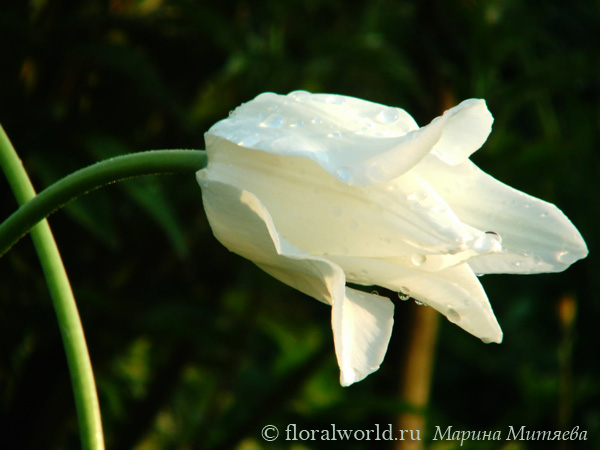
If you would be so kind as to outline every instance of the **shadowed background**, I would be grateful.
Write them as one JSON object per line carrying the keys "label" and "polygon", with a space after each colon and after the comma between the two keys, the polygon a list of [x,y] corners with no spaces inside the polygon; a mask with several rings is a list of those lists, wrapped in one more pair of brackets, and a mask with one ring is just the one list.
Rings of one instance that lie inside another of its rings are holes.
{"label": "shadowed background", "polygon": [[[600,441],[599,295],[593,280],[600,269],[597,250],[600,209],[598,134],[600,89],[599,39],[600,11],[598,1],[397,1],[265,0],[257,1],[127,0],[99,1],[4,1],[0,7],[0,120],[39,190],[74,170],[116,154],[160,148],[204,148],[203,133],[236,106],[267,90],[283,94],[296,89],[350,95],[406,109],[422,125],[465,98],[485,98],[496,120],[490,139],[472,160],[501,181],[559,206],[581,231],[592,255],[561,274],[526,276],[493,275],[481,278],[505,335],[504,344],[488,346],[441,318],[426,425],[420,436],[428,448],[446,449],[457,443],[432,441],[436,429],[501,431],[505,440],[509,426],[531,430],[588,430],[588,443],[470,442],[462,447],[483,449],[598,448]],[[392,423],[405,408],[400,383],[408,322],[417,304],[396,299],[396,325],[382,369],[355,386],[341,389],[331,333],[329,308],[274,280],[219,245],[208,228],[195,178],[175,176],[130,181],[91,193],[50,218],[78,302],[96,375],[108,449],[371,448],[369,442],[263,442],[259,434],[263,425],[296,423],[299,429],[367,429]],[[72,449],[79,447],[74,404],[60,335],[33,247],[26,238],[0,261],[0,447],[24,449]],[[0,219],[8,216],[17,206],[6,183],[0,180]]]}

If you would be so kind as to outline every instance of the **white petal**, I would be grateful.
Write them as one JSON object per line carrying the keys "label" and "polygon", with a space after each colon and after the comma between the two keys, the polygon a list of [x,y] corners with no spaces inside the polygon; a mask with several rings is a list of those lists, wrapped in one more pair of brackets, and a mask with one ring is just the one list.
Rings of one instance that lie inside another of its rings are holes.
{"label": "white petal", "polygon": [[334,178],[313,161],[303,158],[279,155],[241,147],[212,135],[208,141],[208,172],[211,178],[250,191],[258,197],[268,210],[279,233],[302,250],[315,255],[345,255],[378,257],[403,255],[418,253],[445,253],[451,250],[458,251],[463,243],[476,238],[481,232],[465,226],[441,197],[422,177],[412,171],[392,181],[371,186],[360,187],[350,186]]}
{"label": "white petal", "polygon": [[502,332],[479,280],[467,264],[462,264],[435,272],[426,272],[405,266],[400,262],[391,258],[386,260],[367,258],[331,257],[332,261],[344,269],[349,282],[366,285],[376,285],[411,296],[445,315],[449,320],[485,342],[502,342]]}
{"label": "white petal", "polygon": [[256,196],[248,192],[227,184],[211,180],[204,169],[198,172],[198,180],[202,188],[203,202],[210,225],[216,238],[229,250],[250,260],[277,279],[325,303],[332,304],[334,295],[343,296],[345,280],[343,273],[338,266],[320,257],[308,255],[295,247],[278,234],[268,212]]}
{"label": "white petal", "polygon": [[207,133],[207,146],[210,146],[210,136],[217,136],[242,146],[287,156],[298,156],[315,161],[333,176],[350,185],[368,185],[391,180],[406,172],[429,153],[442,134],[443,125],[448,117],[420,129],[411,117],[403,110],[349,97],[322,94],[294,93],[287,96],[266,93],[249,102],[238,107],[230,117],[215,124]]}
{"label": "white petal", "polygon": [[462,221],[471,226],[484,231],[493,231],[501,236],[503,252],[480,256],[469,260],[469,264],[476,273],[526,273],[557,272],[565,269],[571,264],[587,255],[587,248],[580,234],[566,216],[555,206],[505,185],[482,171],[469,161],[453,166],[449,166],[434,156],[430,156],[415,168],[416,172],[427,179],[436,190],[440,193]]}
{"label": "white petal", "polygon": [[308,255],[280,236],[266,208],[255,195],[228,184],[211,180],[207,169],[199,171],[197,177],[202,189],[204,206],[213,232],[219,241],[230,250],[252,261],[268,273],[283,282],[319,300],[332,305],[332,323],[336,353],[341,372],[341,384],[346,386],[362,379],[377,369],[382,362],[390,338],[393,321],[393,304],[387,299],[368,294],[364,294],[345,287],[345,277],[341,268],[334,263],[320,257]]}
{"label": "white petal", "polygon": [[335,300],[332,309],[332,324],[336,354],[341,371],[340,382],[343,387],[359,381],[378,369],[384,358],[392,332],[394,305],[389,299],[348,288],[346,288],[346,296]]}
{"label": "white petal", "polygon": [[470,99],[462,102],[458,105],[445,112],[443,117],[447,116],[447,120],[441,137],[434,147],[432,152],[445,162],[452,165],[460,163],[466,160],[469,156],[480,148],[486,141],[491,131],[493,121],[493,117],[487,108],[485,101],[481,99]]}

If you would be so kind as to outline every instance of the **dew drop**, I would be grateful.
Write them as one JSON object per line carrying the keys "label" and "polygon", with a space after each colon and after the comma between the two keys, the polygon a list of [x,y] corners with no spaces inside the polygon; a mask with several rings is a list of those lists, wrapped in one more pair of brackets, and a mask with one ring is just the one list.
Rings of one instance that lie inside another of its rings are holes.
{"label": "dew drop", "polygon": [[374,128],[376,125],[371,118],[362,118],[360,121],[361,125],[365,128],[370,129]]}
{"label": "dew drop", "polygon": [[351,220],[349,224],[349,226],[350,230],[355,231],[359,228],[358,222],[354,220]]}
{"label": "dew drop", "polygon": [[370,294],[375,295],[379,295],[379,292],[376,290],[374,290],[370,292],[372,293]]}
{"label": "dew drop", "polygon": [[257,144],[261,141],[261,137],[258,134],[254,133],[244,136],[238,143],[238,145],[245,147],[252,147]]}
{"label": "dew drop", "polygon": [[323,122],[324,121],[320,118],[313,118],[311,121],[313,124],[318,125],[322,124]]}
{"label": "dew drop", "polygon": [[447,310],[446,315],[447,318],[450,322],[455,323],[459,322],[461,319],[460,315],[456,310],[451,307],[450,306]]}
{"label": "dew drop", "polygon": [[285,118],[280,114],[270,114],[260,125],[261,127],[272,128],[279,128],[283,126],[285,122]]}
{"label": "dew drop", "polygon": [[333,208],[332,212],[334,217],[338,218],[342,215],[342,211],[341,207],[337,206]]}
{"label": "dew drop", "polygon": [[378,122],[386,124],[392,123],[398,120],[399,116],[398,110],[392,107],[388,107],[383,109],[377,114],[375,118]]}
{"label": "dew drop", "polygon": [[574,256],[567,251],[561,251],[557,253],[556,258],[558,262],[567,264],[571,264],[578,260]]}
{"label": "dew drop", "polygon": [[304,102],[309,100],[311,95],[310,93],[306,91],[299,90],[290,93],[289,96],[293,98],[295,101],[300,102]]}
{"label": "dew drop", "polygon": [[493,343],[494,341],[490,338],[481,338],[481,341],[486,344]]}
{"label": "dew drop", "polygon": [[414,192],[406,196],[408,201],[419,202],[425,200],[428,196],[427,192]]}
{"label": "dew drop", "polygon": [[328,134],[327,137],[334,138],[341,138],[341,132],[337,131],[335,131]]}
{"label": "dew drop", "polygon": [[401,286],[399,291],[398,294],[399,299],[403,301],[408,301],[406,300],[410,299],[410,289],[404,286]]}
{"label": "dew drop", "polygon": [[343,96],[334,95],[330,95],[324,100],[328,103],[332,104],[341,105],[345,104],[346,100]]}
{"label": "dew drop", "polygon": [[481,254],[488,253],[497,253],[502,251],[502,241],[501,236],[497,233],[492,231],[488,231],[478,237],[471,243],[473,250]]}
{"label": "dew drop", "polygon": [[419,306],[423,306],[424,304],[424,303],[420,301],[415,299],[415,304]]}
{"label": "dew drop", "polygon": [[349,272],[347,278],[355,280],[357,279],[357,277],[356,273],[352,272]]}
{"label": "dew drop", "polygon": [[339,180],[345,183],[349,182],[352,178],[352,171],[350,168],[346,167],[341,167],[336,170],[336,175]]}
{"label": "dew drop", "polygon": [[542,213],[540,213],[539,217],[542,218],[547,218],[548,216],[548,214],[544,212]]}
{"label": "dew drop", "polygon": [[421,254],[414,254],[413,256],[412,254],[411,260],[412,264],[416,266],[421,266],[426,260],[426,256]]}

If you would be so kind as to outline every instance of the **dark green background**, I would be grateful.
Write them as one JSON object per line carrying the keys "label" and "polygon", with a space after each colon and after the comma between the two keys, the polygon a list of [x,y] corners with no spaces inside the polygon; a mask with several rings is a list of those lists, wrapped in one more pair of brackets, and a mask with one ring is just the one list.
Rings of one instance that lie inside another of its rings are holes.
{"label": "dark green background", "polygon": [[[588,242],[591,256],[561,274],[526,276],[485,276],[482,280],[506,336],[503,345],[486,345],[445,320],[441,324],[427,429],[421,433],[431,448],[453,448],[456,443],[431,441],[436,426],[461,430],[501,430],[505,438],[509,425],[535,430],[587,429],[588,441],[570,448],[600,448],[600,364],[598,272],[599,189],[600,9],[598,0],[561,1],[475,0],[452,1],[228,0],[3,1],[0,7],[0,118],[38,190],[76,169],[115,154],[159,148],[203,148],[203,133],[231,110],[265,90],[283,93],[298,89],[345,94],[404,108],[423,126],[445,107],[471,97],[485,98],[496,120],[492,136],[472,160],[498,179],[561,207]],[[131,181],[90,194],[52,217],[51,222],[76,294],[96,374],[108,447],[112,449],[264,448],[369,448],[375,443],[263,442],[259,434],[263,425],[297,423],[299,428],[368,428],[393,423],[404,404],[398,394],[404,319],[413,302],[397,302],[394,334],[383,367],[357,386],[340,388],[327,307],[269,278],[248,262],[224,250],[211,235],[202,207],[200,191],[193,177],[174,176]],[[79,447],[73,398],[56,321],[32,244],[26,239],[0,260],[0,448],[67,449]],[[570,336],[561,329],[556,306],[565,295],[577,300],[577,318]],[[557,442],[489,442],[466,443],[462,448],[559,448]],[[0,217],[7,217],[17,207],[6,183],[0,181]],[[571,372],[570,387],[561,398],[560,378]],[[570,412],[566,421],[559,420],[560,409]],[[572,347],[572,360],[563,356]]]}

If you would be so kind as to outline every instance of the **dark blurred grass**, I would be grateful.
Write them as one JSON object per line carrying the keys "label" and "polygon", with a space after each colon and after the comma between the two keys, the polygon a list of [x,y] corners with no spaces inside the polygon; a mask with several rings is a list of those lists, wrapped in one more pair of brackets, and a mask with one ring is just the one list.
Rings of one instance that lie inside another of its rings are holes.
{"label": "dark blurred grass", "polygon": [[[599,5],[597,1],[329,1],[323,0],[275,1],[36,1],[4,1],[0,7],[0,119],[39,190],[76,169],[113,154],[160,148],[203,148],[203,132],[237,106],[264,91],[283,93],[298,89],[345,94],[405,108],[423,125],[449,105],[471,97],[485,98],[496,119],[491,137],[473,159],[479,166],[506,183],[558,205],[583,233],[592,255],[561,274],[530,276],[487,276],[481,279],[506,335],[503,345],[485,345],[444,320],[439,341],[427,433],[428,444],[437,426],[465,430],[503,430],[524,425],[530,430],[587,429],[586,449],[600,446],[599,297],[593,283],[600,267],[595,253],[600,226],[598,129],[600,125]],[[394,336],[382,369],[349,390],[340,388],[327,307],[270,279],[250,263],[225,251],[211,235],[202,209],[200,191],[193,178],[165,177],[131,181],[90,194],[52,217],[52,225],[78,300],[96,373],[108,448],[262,448],[261,427],[297,423],[299,428],[371,428],[377,423],[390,424],[404,407],[397,393],[402,356],[403,312],[417,305],[397,303]],[[32,246],[25,239],[0,261],[0,447],[5,448],[79,448],[72,395],[56,322]],[[556,306],[564,297],[574,298],[578,312],[571,338],[561,328]],[[6,217],[17,207],[6,184],[0,188],[0,217]],[[369,448],[368,442],[329,442],[327,448]],[[561,380],[571,373],[568,395],[561,397]],[[499,448],[499,442],[478,442],[469,448]],[[541,442],[521,442],[515,449],[541,448]],[[295,443],[279,441],[268,448],[292,448]],[[322,448],[318,443],[303,442],[309,448]],[[563,356],[572,345],[572,359]]]}

